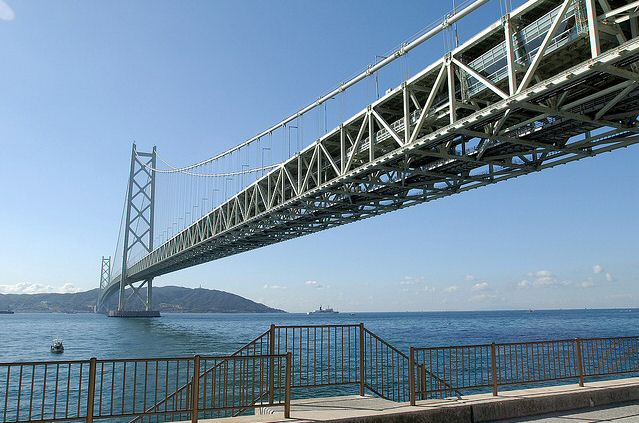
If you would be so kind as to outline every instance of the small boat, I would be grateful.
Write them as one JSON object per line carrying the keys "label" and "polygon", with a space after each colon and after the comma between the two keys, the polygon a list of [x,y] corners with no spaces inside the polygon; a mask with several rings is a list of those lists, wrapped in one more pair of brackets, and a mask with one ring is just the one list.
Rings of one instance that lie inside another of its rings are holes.
{"label": "small boat", "polygon": [[15,313],[11,310],[0,310],[0,314],[13,314]]}
{"label": "small boat", "polygon": [[58,353],[56,354],[63,353],[64,351],[64,347],[61,339],[54,339],[50,348],[51,349],[51,353]]}
{"label": "small boat", "polygon": [[320,308],[317,310],[312,311],[307,313],[308,315],[321,314],[337,314],[340,312],[333,310],[333,309],[329,307],[330,308],[323,309],[321,305]]}

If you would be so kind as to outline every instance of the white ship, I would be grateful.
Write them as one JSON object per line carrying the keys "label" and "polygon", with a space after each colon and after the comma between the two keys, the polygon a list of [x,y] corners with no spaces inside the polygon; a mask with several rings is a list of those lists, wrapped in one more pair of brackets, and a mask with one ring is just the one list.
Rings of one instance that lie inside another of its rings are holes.
{"label": "white ship", "polygon": [[318,314],[337,314],[340,312],[333,310],[331,307],[323,309],[321,305],[320,308],[311,312],[306,313],[309,315]]}

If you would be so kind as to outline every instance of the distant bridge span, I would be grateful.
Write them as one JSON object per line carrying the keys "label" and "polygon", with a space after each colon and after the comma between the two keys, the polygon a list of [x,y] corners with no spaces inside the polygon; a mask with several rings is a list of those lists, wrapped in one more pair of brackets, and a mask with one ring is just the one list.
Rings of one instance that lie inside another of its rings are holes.
{"label": "distant bridge span", "polygon": [[[147,254],[134,262],[123,260],[122,272],[111,280],[103,280],[99,306],[114,292],[120,291],[120,309],[124,309],[124,287],[138,281],[148,285],[148,309],[151,297],[151,281],[154,277],[213,260],[337,226],[629,146],[638,142],[639,90],[639,44],[636,1],[610,0],[532,0],[521,6],[394,89],[252,183],[155,249],[152,244],[153,218],[149,219],[150,232],[133,236],[139,241],[148,235]],[[130,187],[136,188],[133,176],[137,159],[153,164],[140,165],[154,185],[155,152],[145,156],[133,151]],[[473,10],[485,0],[469,6]],[[405,53],[401,50],[388,61]]]}

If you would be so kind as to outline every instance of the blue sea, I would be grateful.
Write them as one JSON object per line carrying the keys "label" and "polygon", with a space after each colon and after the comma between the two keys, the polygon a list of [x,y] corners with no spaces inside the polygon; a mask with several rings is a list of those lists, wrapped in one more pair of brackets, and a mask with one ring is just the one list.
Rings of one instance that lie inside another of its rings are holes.
{"label": "blue sea", "polygon": [[[163,357],[202,355],[225,355],[233,352],[268,329],[270,324],[291,325],[364,323],[367,328],[401,350],[408,351],[409,346],[419,347],[533,340],[639,335],[639,309],[614,309],[610,310],[543,310],[533,311],[430,312],[412,313],[344,313],[328,316],[310,316],[303,314],[167,314],[155,319],[121,319],[92,314],[18,313],[11,315],[0,315],[0,362],[63,359]],[[62,356],[49,353],[51,340],[57,336],[64,340],[65,350]]]}

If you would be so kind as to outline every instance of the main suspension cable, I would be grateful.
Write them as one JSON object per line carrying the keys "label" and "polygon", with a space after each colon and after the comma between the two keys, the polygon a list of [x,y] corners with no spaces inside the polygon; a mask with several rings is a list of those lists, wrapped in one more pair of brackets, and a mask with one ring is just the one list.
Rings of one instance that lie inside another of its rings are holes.
{"label": "main suspension cable", "polygon": [[267,135],[271,135],[276,130],[285,126],[299,117],[330,100],[347,89],[370,76],[395,60],[403,56],[426,41],[491,0],[468,0],[458,6],[458,10],[454,10],[445,15],[443,19],[439,19],[427,26],[397,48],[384,55],[382,59],[369,66],[334,89],[298,111],[265,130],[237,145],[200,162],[182,167],[163,171],[163,173],[183,173],[217,160],[224,157],[249,145]]}

